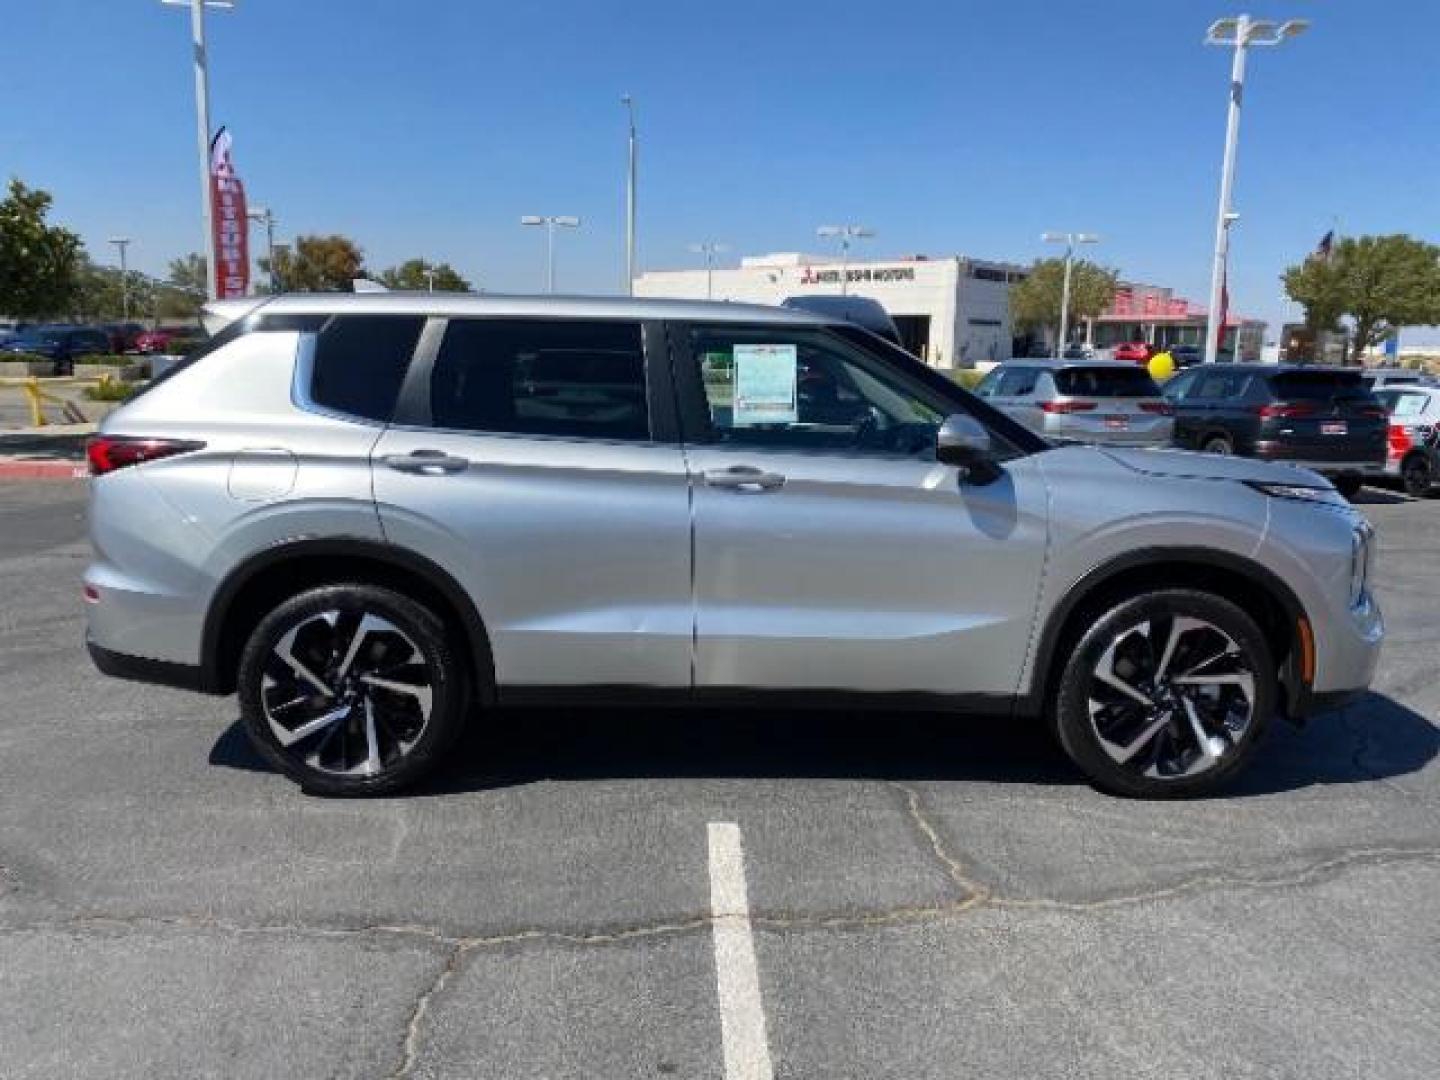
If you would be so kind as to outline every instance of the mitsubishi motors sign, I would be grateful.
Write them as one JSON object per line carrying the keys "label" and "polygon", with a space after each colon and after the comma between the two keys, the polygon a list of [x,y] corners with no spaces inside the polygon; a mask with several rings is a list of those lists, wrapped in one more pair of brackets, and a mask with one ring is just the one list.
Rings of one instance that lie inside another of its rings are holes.
{"label": "mitsubishi motors sign", "polygon": [[212,193],[214,244],[217,262],[216,281],[217,299],[244,297],[248,293],[250,277],[247,211],[243,185],[233,167],[231,138],[227,129],[222,126],[211,143],[210,168]]}

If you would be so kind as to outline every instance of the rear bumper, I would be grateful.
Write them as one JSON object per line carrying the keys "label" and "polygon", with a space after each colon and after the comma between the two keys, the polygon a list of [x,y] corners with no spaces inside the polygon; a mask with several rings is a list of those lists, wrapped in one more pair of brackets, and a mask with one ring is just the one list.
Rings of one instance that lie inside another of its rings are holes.
{"label": "rear bumper", "polygon": [[208,692],[204,682],[202,669],[197,665],[190,665],[124,654],[105,648],[87,640],[86,644],[91,658],[97,669],[107,676],[198,692]]}

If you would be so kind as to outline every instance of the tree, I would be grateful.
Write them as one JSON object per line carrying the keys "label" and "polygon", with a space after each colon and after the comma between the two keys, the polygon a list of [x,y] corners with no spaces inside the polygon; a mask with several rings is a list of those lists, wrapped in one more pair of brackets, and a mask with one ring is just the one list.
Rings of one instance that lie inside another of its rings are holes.
{"label": "tree", "polygon": [[[356,278],[365,276],[362,250],[350,239],[341,235],[310,235],[296,237],[293,249],[276,251],[275,268],[281,288],[287,291],[316,292],[350,291]],[[262,258],[259,265],[266,274],[270,271],[270,259]]]}
{"label": "tree", "polygon": [[208,271],[206,256],[193,252],[169,261],[169,282],[181,289],[192,291],[203,296],[208,290]]}
{"label": "tree", "polygon": [[11,178],[7,198],[0,202],[0,313],[23,319],[40,319],[68,311],[76,295],[83,258],[83,246],[78,234],[58,226],[47,226],[45,220],[53,200],[47,192],[26,187],[20,180]]}
{"label": "tree", "polygon": [[447,263],[431,264],[420,258],[413,258],[382,271],[378,280],[392,289],[452,292],[471,292],[474,286]]}
{"label": "tree", "polygon": [[155,282],[135,270],[125,273],[123,290],[121,272],[117,267],[100,266],[85,260],[77,276],[77,287],[67,312],[78,321],[118,321],[123,317],[127,307],[132,320],[150,315],[155,306]]}
{"label": "tree", "polygon": [[[1042,327],[1052,328],[1057,341],[1063,292],[1064,260],[1059,258],[1036,260],[1026,278],[1011,287],[1009,296],[1012,322],[1016,329],[1022,331]],[[1075,326],[1082,320],[1100,315],[1112,302],[1118,286],[1118,272],[1084,260],[1074,260],[1072,266],[1068,325]]]}
{"label": "tree", "polygon": [[1281,277],[1288,296],[1305,308],[1307,325],[1316,330],[1336,328],[1342,317],[1351,321],[1352,350],[1347,362],[1358,364],[1365,349],[1381,343],[1402,326],[1440,324],[1440,247],[1402,234],[1393,235],[1346,237],[1333,246],[1328,256],[1313,254],[1300,264],[1287,268]]}

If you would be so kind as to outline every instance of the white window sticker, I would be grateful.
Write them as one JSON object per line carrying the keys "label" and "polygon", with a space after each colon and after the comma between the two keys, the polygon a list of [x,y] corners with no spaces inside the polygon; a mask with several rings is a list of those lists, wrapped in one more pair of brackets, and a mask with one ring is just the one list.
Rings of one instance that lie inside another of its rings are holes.
{"label": "white window sticker", "polygon": [[736,427],[781,423],[795,423],[798,419],[797,396],[797,347],[792,344],[736,344],[733,350],[735,369],[732,425]]}

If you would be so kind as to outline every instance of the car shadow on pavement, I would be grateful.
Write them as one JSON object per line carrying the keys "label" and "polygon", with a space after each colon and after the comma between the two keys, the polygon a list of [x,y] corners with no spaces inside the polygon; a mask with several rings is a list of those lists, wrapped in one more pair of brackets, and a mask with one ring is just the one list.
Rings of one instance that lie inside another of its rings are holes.
{"label": "car shadow on pavement", "polygon": [[[664,778],[930,780],[1057,786],[1084,783],[1040,722],[908,712],[724,711],[707,709],[587,710],[496,710],[489,724],[477,724],[456,747],[446,767],[406,797],[431,797],[550,781]],[[1440,730],[1425,717],[1383,695],[1370,694],[1356,704],[1311,720],[1301,729],[1277,720],[1254,765],[1223,794],[1228,797],[1264,795],[1325,785],[1370,783],[1417,772],[1440,753]],[[269,766],[254,752],[237,721],[217,739],[209,759],[214,766],[269,772]]]}

